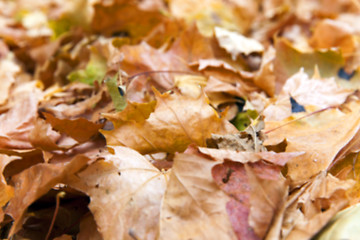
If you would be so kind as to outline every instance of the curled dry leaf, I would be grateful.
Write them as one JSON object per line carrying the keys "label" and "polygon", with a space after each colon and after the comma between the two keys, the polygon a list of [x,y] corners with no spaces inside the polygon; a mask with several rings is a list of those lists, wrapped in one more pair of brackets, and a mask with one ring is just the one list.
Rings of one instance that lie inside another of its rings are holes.
{"label": "curled dry leaf", "polygon": [[99,231],[104,239],[157,239],[161,200],[166,186],[166,176],[151,164],[146,158],[130,148],[122,147],[112,147],[113,154],[107,153],[102,156],[105,160],[100,160],[92,164],[68,182],[69,185],[87,194],[91,200],[89,207],[93,214]]}
{"label": "curled dry leaf", "polygon": [[34,129],[30,132],[29,137],[29,142],[36,148],[47,151],[59,150],[64,149],[62,148],[56,144],[56,141],[60,139],[60,135],[51,129],[51,125],[46,123],[43,119],[37,119],[37,120],[34,125]]}
{"label": "curled dry leaf", "polygon": [[12,198],[6,208],[5,213],[10,215],[14,220],[14,221],[9,234],[10,236],[17,232],[21,228],[22,224],[23,216],[27,208],[31,204],[37,199],[46,193],[57,184],[65,182],[66,178],[75,173],[85,166],[90,159],[82,155],[78,155],[72,159],[70,163],[66,164],[54,164],[40,163],[26,169],[20,173],[12,177],[15,186],[14,189],[14,198]]}
{"label": "curled dry leaf", "polygon": [[[130,147],[142,153],[169,152],[173,153],[179,151],[184,151],[189,144],[194,143],[204,147],[206,138],[210,137],[211,133],[224,133],[228,131],[237,131],[231,126],[227,131],[228,122],[218,116],[214,109],[208,105],[206,97],[202,94],[196,99],[175,93],[173,94],[167,93],[161,94],[156,92],[156,106],[152,113],[146,109],[147,115],[143,115],[143,108],[138,109],[131,106],[132,111],[125,109],[126,114],[111,115],[107,115],[114,125],[114,129],[110,131],[100,131],[105,137],[108,145],[117,145]],[[132,118],[124,120],[123,116],[129,115],[131,111]],[[151,104],[147,107],[151,108]],[[118,119],[114,118],[118,115]]]}
{"label": "curled dry leaf", "polygon": [[[14,160],[18,158],[19,157],[10,157],[6,155],[0,154],[0,207],[2,208],[14,195],[14,190],[12,186],[8,185],[3,174],[3,172],[7,164]],[[0,218],[4,217],[3,216],[3,212],[0,212]]]}
{"label": "curled dry leaf", "polygon": [[286,204],[287,207],[285,211],[283,223],[281,231],[282,239],[304,239],[308,239],[321,229],[337,212],[347,206],[349,202],[346,196],[346,191],[354,185],[354,180],[340,180],[324,172],[322,172],[314,177],[298,190],[291,195],[289,197]]}
{"label": "curled dry leaf", "polygon": [[285,83],[279,95],[285,95],[293,97],[298,103],[304,106],[309,105],[313,105],[318,107],[323,108],[331,106],[336,106],[340,105],[345,102],[346,98],[353,93],[353,90],[343,88],[336,83],[334,78],[321,78],[317,73],[311,78],[309,78],[308,74],[304,72],[302,67],[299,72],[290,77]]}
{"label": "curled dry leaf", "polygon": [[30,133],[34,127],[34,122],[37,115],[38,98],[35,92],[26,92],[21,95],[19,95],[14,106],[7,112],[1,115],[0,116],[0,148],[5,149],[13,148],[16,149],[27,149],[32,148],[28,138]]}
{"label": "curled dry leaf", "polygon": [[241,54],[249,55],[250,53],[257,52],[263,52],[264,48],[262,44],[254,39],[248,38],[238,33],[229,31],[225,29],[217,27],[215,27],[215,35],[218,41],[220,46],[226,50],[229,54],[231,54],[233,60],[237,60],[235,59]]}
{"label": "curled dry leaf", "polygon": [[94,123],[84,118],[80,118],[72,120],[68,119],[61,119],[57,118],[50,114],[46,112],[42,114],[45,116],[47,122],[50,123],[53,128],[58,131],[62,133],[64,133],[73,138],[79,142],[84,142],[88,140],[93,136],[98,133],[98,130],[104,125]]}
{"label": "curled dry leaf", "polygon": [[4,104],[8,99],[12,85],[15,83],[15,75],[20,72],[20,67],[12,61],[10,57],[9,57],[5,59],[0,59],[0,84],[1,88],[0,89],[0,106]]}

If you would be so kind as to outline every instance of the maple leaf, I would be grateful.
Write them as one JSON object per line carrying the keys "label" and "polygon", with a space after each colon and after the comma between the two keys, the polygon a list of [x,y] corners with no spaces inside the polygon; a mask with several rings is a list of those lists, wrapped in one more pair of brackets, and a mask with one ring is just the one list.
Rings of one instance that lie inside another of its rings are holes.
{"label": "maple leaf", "polygon": [[297,157],[288,164],[288,176],[293,180],[295,184],[306,181],[312,176],[328,168],[338,153],[354,136],[358,132],[359,124],[357,115],[359,114],[359,102],[352,102],[346,105],[351,109],[349,112],[343,112],[337,109],[331,109],[281,127],[275,130],[276,126],[279,126],[287,122],[287,120],[280,122],[267,122],[265,132],[274,128],[274,131],[267,133],[268,138],[265,141],[264,145],[275,145],[286,139],[287,143],[286,152],[305,151],[306,153],[302,156]]}
{"label": "maple leaf", "polygon": [[[206,138],[210,137],[211,133],[221,133],[226,131],[226,126],[229,126],[227,121],[220,118],[213,108],[208,105],[206,97],[203,94],[195,99],[175,93],[173,94],[167,93],[161,94],[155,91],[156,97],[156,105],[153,111],[151,105],[147,105],[141,108],[133,108],[137,105],[131,105],[132,112],[124,108],[126,112],[115,115],[106,115],[114,123],[114,129],[110,131],[100,131],[105,136],[108,145],[117,145],[130,147],[142,153],[151,153],[164,151],[173,153],[179,151],[184,151],[189,144],[194,143],[204,147]],[[129,113],[133,118],[124,119]],[[235,131],[231,127],[229,131]],[[145,115],[143,112],[145,107]]]}

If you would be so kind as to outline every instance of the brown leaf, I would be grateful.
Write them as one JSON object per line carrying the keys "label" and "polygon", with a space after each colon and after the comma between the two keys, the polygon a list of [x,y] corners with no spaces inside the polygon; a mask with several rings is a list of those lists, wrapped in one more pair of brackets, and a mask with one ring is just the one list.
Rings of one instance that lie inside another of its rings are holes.
{"label": "brown leaf", "polygon": [[[18,159],[18,157],[10,157],[6,155],[0,154],[0,205],[1,209],[13,196],[14,198],[14,190],[12,186],[8,185],[3,174],[3,172],[7,164],[14,160]],[[1,211],[0,216],[1,217],[3,217],[3,213]]]}
{"label": "brown leaf", "polygon": [[265,177],[262,175],[257,176],[253,169],[248,165],[245,164],[245,169],[248,177],[250,188],[251,186],[250,203],[251,205],[249,217],[249,225],[253,228],[255,233],[261,238],[265,237],[269,229],[269,227],[275,215],[281,208],[281,206],[285,204],[285,200],[284,195],[286,198],[288,191],[288,184],[283,176],[278,171],[277,179],[273,180],[273,176],[269,177]]}
{"label": "brown leaf", "polygon": [[161,210],[160,229],[160,234],[159,239],[235,239],[235,235],[232,229],[230,221],[226,211],[226,204],[229,200],[228,196],[221,191],[212,180],[211,168],[218,163],[196,155],[183,153],[185,154],[176,154],[168,185],[165,194]]}
{"label": "brown leaf", "polygon": [[43,120],[38,118],[34,126],[34,129],[30,132],[29,137],[29,142],[36,148],[38,148],[47,151],[59,150],[63,149],[56,144],[56,142],[60,137],[60,135],[51,129],[51,125],[47,123]]}
{"label": "brown leaf", "polygon": [[28,149],[33,147],[29,141],[28,137],[30,133],[34,127],[34,121],[37,116],[37,112],[38,98],[35,92],[24,92],[26,93],[19,94],[18,98],[14,106],[7,112],[0,115],[0,148]]}
{"label": "brown leaf", "polygon": [[311,79],[304,71],[304,69],[300,69],[300,71],[289,78],[285,83],[281,91],[280,95],[289,96],[293,97],[299,104],[304,106],[309,105],[313,105],[318,107],[323,108],[331,106],[337,106],[345,102],[346,98],[353,93],[353,90],[347,89],[342,88],[336,83],[334,78],[322,79],[316,71],[314,75]]}
{"label": "brown leaf", "polygon": [[15,75],[20,72],[20,67],[16,64],[10,59],[2,59],[0,62],[0,84],[1,88],[0,93],[0,106],[4,104],[8,99],[12,85],[15,83]]}
{"label": "brown leaf", "polygon": [[[117,145],[130,147],[142,153],[167,152],[171,152],[184,151],[189,144],[194,143],[204,147],[206,138],[210,137],[211,133],[220,133],[224,132],[228,122],[219,117],[212,107],[208,105],[206,97],[202,95],[195,99],[181,95],[177,93],[172,94],[168,93],[161,94],[156,91],[156,96],[157,104],[153,112],[149,115],[145,121],[139,121],[137,116],[143,116],[143,109],[134,109],[134,113],[132,113],[135,118],[124,121],[121,118],[114,121],[114,115],[109,119],[113,120],[115,128],[110,131],[100,131],[105,136],[108,145]],[[233,127],[231,126],[229,131],[234,131]],[[126,114],[130,112],[125,108]]]}
{"label": "brown leaf", "polygon": [[321,172],[307,183],[300,189],[289,196],[283,222],[282,233],[283,239],[309,239],[321,229],[337,212],[345,207],[349,203],[345,191],[354,185],[354,181],[350,180],[342,181],[325,172]]}
{"label": "brown leaf", "polygon": [[92,214],[88,214],[81,220],[80,225],[80,229],[78,234],[77,235],[77,239],[80,240],[103,240],[103,238],[99,232],[98,232],[96,223]]}
{"label": "brown leaf", "polygon": [[166,185],[166,176],[150,164],[147,159],[134,150],[124,147],[111,147],[115,154],[106,153],[103,155],[104,159],[94,163],[81,172],[74,178],[68,182],[69,185],[89,195],[91,200],[89,207],[93,214],[99,230],[104,239],[155,239],[158,233],[158,229],[161,201]]}
{"label": "brown leaf", "polygon": [[51,124],[51,125],[54,129],[63,133],[65,133],[69,136],[80,142],[84,142],[88,140],[93,136],[98,133],[98,130],[103,126],[102,124],[98,124],[91,122],[84,118],[80,118],[72,120],[68,119],[59,119],[48,113],[44,112],[43,114],[45,117],[47,122]]}
{"label": "brown leaf", "polygon": [[199,151],[204,154],[216,160],[221,162],[227,160],[243,163],[243,164],[248,163],[253,163],[262,160],[281,166],[284,166],[287,162],[296,157],[305,153],[303,152],[284,152],[276,153],[271,151],[267,152],[256,152],[236,151],[228,149],[218,149],[199,147]]}
{"label": "brown leaf", "polygon": [[10,215],[15,220],[9,234],[11,236],[21,228],[24,213],[28,206],[51,189],[55,185],[64,181],[66,177],[78,171],[85,166],[90,159],[82,155],[77,155],[71,162],[66,165],[62,164],[47,164],[45,163],[37,164],[12,177],[15,187],[14,198],[12,198],[6,208],[5,213]]}
{"label": "brown leaf", "polygon": [[108,4],[101,2],[94,4],[94,14],[91,25],[93,30],[98,33],[102,33],[106,35],[110,35],[117,32],[122,32],[130,35],[133,39],[138,39],[147,34],[154,27],[164,19],[164,17],[161,13],[159,8],[146,7],[145,5],[140,5],[135,1],[119,0],[112,3],[113,4]]}
{"label": "brown leaf", "polygon": [[[359,112],[360,106],[358,102],[352,102],[344,106],[351,111],[341,111],[337,109],[330,109],[291,123],[283,126],[287,121],[277,122],[267,122],[265,132],[274,128],[274,130],[268,133],[265,141],[265,145],[275,145],[286,139],[287,143],[286,152],[290,152],[303,151],[307,153],[297,157],[287,164],[288,168],[288,175],[295,185],[301,183],[305,182],[312,176],[328,168],[340,150],[352,139],[359,129],[360,125],[360,119]],[[275,129],[277,126],[281,128]]]}

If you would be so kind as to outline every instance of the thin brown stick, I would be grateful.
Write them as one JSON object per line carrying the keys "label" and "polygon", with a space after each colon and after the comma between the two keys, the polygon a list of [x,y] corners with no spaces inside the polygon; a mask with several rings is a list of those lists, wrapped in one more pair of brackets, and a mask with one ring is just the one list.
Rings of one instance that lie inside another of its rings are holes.
{"label": "thin brown stick", "polygon": [[153,71],[147,71],[135,74],[127,78],[130,80],[131,80],[139,76],[144,75],[152,74],[157,73],[174,73],[185,74],[196,75],[200,75],[200,74],[192,72],[186,71],[167,70],[157,70]]}
{"label": "thin brown stick", "polygon": [[284,124],[269,130],[264,133],[267,134],[271,132],[281,128],[292,123],[305,118],[313,115],[324,111],[329,109],[336,108],[338,107],[336,106],[332,106],[328,107],[321,109],[318,110],[305,115],[301,117],[290,121]]}
{"label": "thin brown stick", "polygon": [[46,236],[45,240],[48,240],[52,231],[58,212],[60,203],[60,198],[64,197],[65,196],[65,192],[61,191],[63,192],[59,192],[56,196],[56,205],[53,217],[48,231]]}

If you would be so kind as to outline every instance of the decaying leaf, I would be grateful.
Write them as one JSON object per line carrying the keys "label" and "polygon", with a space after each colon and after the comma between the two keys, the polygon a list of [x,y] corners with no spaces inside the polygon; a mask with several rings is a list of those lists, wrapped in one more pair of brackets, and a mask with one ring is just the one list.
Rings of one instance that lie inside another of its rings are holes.
{"label": "decaying leaf", "polygon": [[258,152],[262,151],[266,151],[266,148],[263,146],[264,136],[261,131],[264,127],[264,122],[260,119],[255,126],[251,125],[246,129],[237,134],[228,134],[224,135],[212,134],[211,138],[207,139],[206,142],[208,147],[223,149],[228,149],[237,151]]}

